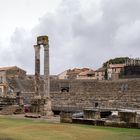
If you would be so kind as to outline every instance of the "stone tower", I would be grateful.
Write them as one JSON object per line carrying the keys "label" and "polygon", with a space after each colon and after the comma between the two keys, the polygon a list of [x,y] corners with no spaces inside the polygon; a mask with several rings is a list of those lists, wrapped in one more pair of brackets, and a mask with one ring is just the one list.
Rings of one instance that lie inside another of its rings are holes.
{"label": "stone tower", "polygon": [[[34,45],[35,51],[35,96],[39,99],[45,101],[43,105],[43,114],[48,116],[52,115],[51,105],[50,92],[50,80],[49,76],[50,78],[49,69],[49,43],[48,36],[41,36],[37,37],[37,45]],[[43,81],[44,85],[43,86],[44,88],[43,95],[40,95],[40,89],[39,91],[40,87],[40,49],[42,45],[44,49],[44,72]]]}

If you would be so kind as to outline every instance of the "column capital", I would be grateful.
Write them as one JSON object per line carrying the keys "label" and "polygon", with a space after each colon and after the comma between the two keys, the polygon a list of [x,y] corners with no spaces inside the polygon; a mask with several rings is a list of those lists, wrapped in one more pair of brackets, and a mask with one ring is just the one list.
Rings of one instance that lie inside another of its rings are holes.
{"label": "column capital", "polygon": [[45,44],[47,45],[43,45],[44,49],[45,50],[49,48],[49,44]]}
{"label": "column capital", "polygon": [[41,48],[40,45],[34,45],[35,50],[36,49],[40,49]]}
{"label": "column capital", "polygon": [[44,45],[48,44],[49,41],[48,36],[38,36],[37,39],[37,44],[40,45]]}

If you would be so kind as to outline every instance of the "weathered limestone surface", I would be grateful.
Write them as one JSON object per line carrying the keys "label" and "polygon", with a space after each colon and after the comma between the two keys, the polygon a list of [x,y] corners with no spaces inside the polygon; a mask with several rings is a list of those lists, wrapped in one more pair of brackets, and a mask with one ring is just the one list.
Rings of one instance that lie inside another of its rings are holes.
{"label": "weathered limestone surface", "polygon": [[40,85],[40,46],[38,45],[34,45],[35,53],[35,95],[38,96],[40,95],[39,87]]}
{"label": "weathered limestone surface", "polygon": [[49,45],[44,45],[44,96],[50,98],[49,91],[50,93],[50,84],[49,73],[50,75],[49,70]]}
{"label": "weathered limestone surface", "polygon": [[[76,110],[81,109],[87,107],[95,107],[95,103],[96,105],[98,102],[98,107],[117,108],[138,109],[140,109],[140,79],[130,79],[128,80],[124,79],[126,80],[110,81],[105,81],[85,80],[51,80],[50,83],[50,93],[52,104],[52,109],[58,110],[67,109],[72,109]],[[18,80],[18,85],[16,80],[13,79],[10,81],[12,85],[10,86],[16,87],[16,91],[20,88],[21,92],[24,97],[25,101],[31,100],[30,99],[30,97],[33,96],[34,90],[34,81],[32,80],[28,80],[24,79]],[[61,90],[66,87],[69,88],[69,91]],[[43,82],[40,90],[42,93],[43,89]]]}
{"label": "weathered limestone surface", "polygon": [[[98,107],[113,108],[119,108],[136,109],[140,109],[140,79],[130,79],[132,80],[128,80],[108,81],[104,81],[84,80],[75,80],[71,81],[63,80],[55,80],[51,81],[51,95],[53,108],[58,108],[62,109],[63,107],[67,107],[68,109],[73,108],[82,109],[80,108],[90,107],[94,107],[96,106],[94,105],[98,103]],[[69,92],[61,92],[61,88],[65,86],[69,86]]]}
{"label": "weathered limestone surface", "polygon": [[[49,63],[49,43],[48,36],[40,36],[38,37],[37,38],[37,45],[34,45],[35,51],[35,94],[34,98],[35,98],[39,97],[37,98],[43,100],[45,99],[46,100],[43,107],[43,111],[42,113],[48,116],[51,116],[52,114],[51,104],[50,95],[50,84]],[[43,93],[42,95],[41,93],[41,89],[40,91],[41,87],[40,66],[40,46],[43,46],[44,48],[44,75],[43,79],[44,81],[42,83],[44,88]],[[39,109],[38,111],[42,110],[42,109],[38,107]]]}

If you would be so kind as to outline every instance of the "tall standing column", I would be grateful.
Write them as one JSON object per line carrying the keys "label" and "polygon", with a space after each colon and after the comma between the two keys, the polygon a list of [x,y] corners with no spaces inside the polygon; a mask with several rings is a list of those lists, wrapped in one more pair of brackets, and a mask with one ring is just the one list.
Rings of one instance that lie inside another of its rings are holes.
{"label": "tall standing column", "polygon": [[37,44],[39,45],[43,45],[44,49],[44,93],[43,91],[44,95],[43,93],[45,103],[43,107],[43,112],[44,112],[43,114],[48,116],[52,116],[53,114],[51,107],[50,91],[50,80],[49,76],[50,78],[49,69],[49,43],[48,36],[41,36],[37,37]]}
{"label": "tall standing column", "polygon": [[40,94],[39,87],[40,89],[40,45],[34,45],[35,51],[35,96],[39,96]]}
{"label": "tall standing column", "polygon": [[43,45],[44,47],[44,96],[46,99],[46,104],[44,106],[44,110],[46,115],[48,116],[52,116],[53,115],[51,107],[50,91],[50,81],[49,66],[49,44],[45,45]]}
{"label": "tall standing column", "polygon": [[49,74],[50,76],[49,69],[49,44],[45,45],[43,45],[44,47],[44,96],[48,98],[50,98],[50,92],[49,94],[50,90],[50,81]]}

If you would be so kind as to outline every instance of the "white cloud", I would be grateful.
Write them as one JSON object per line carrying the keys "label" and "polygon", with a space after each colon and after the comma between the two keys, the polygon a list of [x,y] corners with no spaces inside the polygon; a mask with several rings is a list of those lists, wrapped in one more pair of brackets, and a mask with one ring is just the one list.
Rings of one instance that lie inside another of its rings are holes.
{"label": "white cloud", "polygon": [[[38,24],[33,27],[32,29],[28,30],[21,28],[17,28],[13,34],[10,42],[8,46],[10,53],[8,57],[10,59],[5,61],[5,63],[11,62],[9,63],[15,64],[24,68],[30,73],[34,71],[34,51],[33,46],[36,42],[36,37],[40,35],[48,35],[50,40],[51,72],[52,74],[56,74],[61,72],[66,69],[74,67],[87,67],[96,68],[100,67],[103,62],[110,58],[120,56],[129,56],[138,57],[140,49],[139,45],[140,43],[139,39],[140,33],[140,19],[139,15],[140,9],[139,10],[140,1],[138,0],[101,0],[74,0],[63,0],[54,12],[47,13],[39,19]],[[2,60],[6,57],[2,55]],[[2,49],[6,52],[8,50]]]}
{"label": "white cloud", "polygon": [[140,38],[139,40],[140,32],[140,19],[139,21],[135,21],[131,23],[122,25],[121,27],[120,25],[120,29],[119,27],[116,33],[115,40],[115,44],[113,45],[117,45],[119,47],[121,46],[126,48],[131,47],[135,47],[133,48],[138,47],[140,47],[139,44],[140,46]]}

